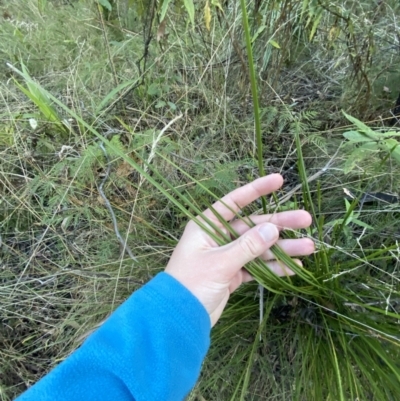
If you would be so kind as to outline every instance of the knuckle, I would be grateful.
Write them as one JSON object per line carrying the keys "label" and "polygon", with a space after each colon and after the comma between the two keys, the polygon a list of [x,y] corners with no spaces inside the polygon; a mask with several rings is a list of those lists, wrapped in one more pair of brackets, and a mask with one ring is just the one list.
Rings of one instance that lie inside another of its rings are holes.
{"label": "knuckle", "polygon": [[260,252],[259,246],[256,245],[258,245],[250,236],[246,235],[239,237],[239,244],[246,255],[252,258],[254,258],[258,256]]}

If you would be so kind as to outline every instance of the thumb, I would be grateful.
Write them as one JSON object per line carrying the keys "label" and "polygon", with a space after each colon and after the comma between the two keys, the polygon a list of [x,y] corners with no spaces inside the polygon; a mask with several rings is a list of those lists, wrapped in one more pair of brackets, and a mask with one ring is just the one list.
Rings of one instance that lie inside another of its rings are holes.
{"label": "thumb", "polygon": [[270,223],[266,223],[252,228],[233,242],[220,248],[220,249],[224,254],[224,265],[228,268],[234,270],[234,273],[241,268],[247,263],[261,255],[273,245],[276,243],[279,237],[279,232],[276,226]]}

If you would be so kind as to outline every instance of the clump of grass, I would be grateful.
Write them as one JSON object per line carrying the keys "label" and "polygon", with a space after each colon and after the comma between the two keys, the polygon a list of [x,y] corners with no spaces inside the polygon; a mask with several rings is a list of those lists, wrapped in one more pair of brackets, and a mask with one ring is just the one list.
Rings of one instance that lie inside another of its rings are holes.
{"label": "clump of grass", "polygon": [[[167,13],[169,41],[158,45],[151,41],[145,72],[137,66],[145,45],[130,18],[141,19],[139,9],[129,8],[123,21],[117,7],[101,22],[97,8],[78,3],[73,7],[53,2],[38,10],[35,1],[23,6],[8,1],[4,4],[12,19],[0,26],[5,39],[0,50],[18,70],[25,64],[26,71],[7,70],[12,80],[2,82],[0,121],[1,239],[0,303],[2,307],[0,395],[10,400],[72,351],[124,298],[163,268],[186,222],[223,194],[260,174],[255,159],[254,123],[241,47],[241,21],[235,17],[238,3],[226,11],[221,28],[215,23],[211,37],[206,30],[189,31],[173,8]],[[286,234],[292,236],[307,235],[316,241],[318,250],[292,282],[274,278],[259,261],[248,267],[265,287],[264,318],[260,326],[255,284],[245,285],[233,296],[222,319],[213,332],[213,343],[200,381],[190,398],[311,400],[328,399],[394,399],[399,380],[398,353],[398,286],[397,205],[378,202],[360,204],[356,199],[345,201],[343,187],[360,199],[363,193],[396,188],[398,180],[392,158],[383,156],[378,169],[351,169],[346,176],[342,170],[351,148],[340,147],[343,132],[350,129],[339,109],[348,102],[347,76],[352,60],[343,58],[335,68],[331,60],[346,50],[346,43],[324,41],[327,34],[313,18],[307,26],[296,4],[294,15],[274,13],[267,7],[258,11],[265,26],[253,43],[256,71],[266,59],[259,43],[268,43],[270,73],[277,78],[272,84],[264,70],[254,86],[259,90],[261,119],[258,140],[265,143],[257,162],[268,159],[269,172],[283,172],[288,181],[283,191],[265,202],[271,211],[304,206],[314,211],[314,226],[307,232]],[[285,19],[298,21],[272,37],[271,29]],[[374,25],[381,28],[391,17],[383,13]],[[381,64],[365,71],[372,82]],[[334,19],[332,10],[323,14],[325,27]],[[123,243],[116,236],[111,214],[114,213]],[[165,126],[181,112],[183,116],[160,135]],[[100,183],[112,209],[111,213],[99,191]],[[246,213],[261,213],[260,204],[254,204]],[[123,252],[128,243],[137,262]],[[364,25],[356,18],[354,38]],[[308,36],[313,26],[317,26],[312,42]],[[259,29],[257,14],[250,27]],[[54,42],[45,46],[44,39],[51,36]],[[333,157],[326,172],[322,170]],[[57,31],[61,21],[65,29]]]}

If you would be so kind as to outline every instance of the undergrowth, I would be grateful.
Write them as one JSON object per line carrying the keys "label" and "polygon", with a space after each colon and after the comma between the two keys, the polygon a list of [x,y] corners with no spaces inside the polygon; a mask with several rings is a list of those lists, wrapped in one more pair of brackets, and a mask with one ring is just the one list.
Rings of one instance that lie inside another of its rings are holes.
{"label": "undergrowth", "polygon": [[[271,212],[301,207],[313,212],[313,226],[304,232],[287,232],[286,236],[310,236],[317,244],[317,253],[303,261],[306,270],[291,282],[271,279],[258,262],[248,268],[266,288],[261,305],[265,315],[260,325],[257,284],[244,285],[232,298],[219,324],[213,329],[212,344],[199,382],[188,399],[209,400],[395,400],[400,378],[398,321],[399,317],[399,200],[398,122],[390,111],[399,91],[397,2],[339,2],[335,5],[312,1],[256,2],[247,6],[260,106],[260,136],[256,138],[249,74],[240,3],[201,2],[186,24],[187,2],[170,2],[168,9],[155,2],[103,1],[44,1],[13,2],[6,0],[1,3],[0,81],[0,399],[9,400],[26,389],[79,345],[127,297],[164,267],[189,217],[208,206],[211,201],[260,175],[260,160],[267,173],[280,172],[285,178],[284,189],[265,202]],[[261,200],[243,212],[247,214],[263,212]],[[205,20],[201,11],[209,7],[210,16]]]}

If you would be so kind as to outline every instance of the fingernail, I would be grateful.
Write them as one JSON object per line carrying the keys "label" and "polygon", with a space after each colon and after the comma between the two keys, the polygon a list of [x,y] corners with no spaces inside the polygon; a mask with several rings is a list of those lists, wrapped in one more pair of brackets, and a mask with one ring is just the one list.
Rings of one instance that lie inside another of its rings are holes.
{"label": "fingernail", "polygon": [[272,241],[276,239],[278,235],[278,231],[276,227],[272,224],[265,224],[261,226],[260,227],[258,231],[263,239],[263,240],[267,242]]}

